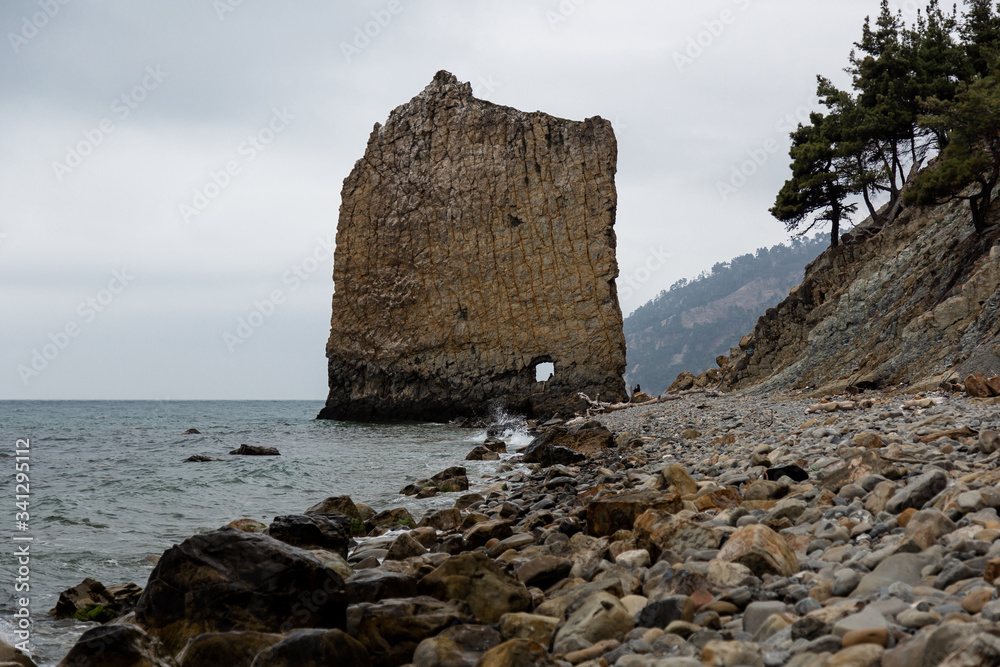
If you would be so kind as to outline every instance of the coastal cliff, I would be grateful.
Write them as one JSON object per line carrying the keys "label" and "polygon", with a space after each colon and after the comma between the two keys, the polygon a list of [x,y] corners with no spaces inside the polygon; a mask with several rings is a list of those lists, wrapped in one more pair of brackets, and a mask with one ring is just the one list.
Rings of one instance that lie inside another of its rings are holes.
{"label": "coastal cliff", "polygon": [[804,281],[783,301],[760,318],[756,326],[722,362],[729,388],[761,391],[789,388],[806,388],[836,392],[852,387],[868,389],[964,376],[972,372],[1000,372],[1000,235],[998,226],[989,227],[983,235],[975,232],[967,204],[960,201],[935,207],[906,209],[894,222],[879,231],[869,220],[844,237],[840,246],[828,249],[807,267]]}
{"label": "coastal cliff", "polygon": [[[375,125],[363,157],[344,182],[335,256],[333,314],[327,351],[330,393],[320,418],[360,420],[409,419],[441,421],[461,416],[479,416],[496,406],[533,415],[573,412],[579,391],[608,400],[624,399],[625,344],[615,282],[618,272],[615,234],[617,145],[610,123],[598,117],[575,123],[539,112],[527,113],[474,98],[469,84],[441,71],[424,91],[392,112],[384,125]],[[555,375],[546,382],[536,382],[536,365],[552,362]]]}

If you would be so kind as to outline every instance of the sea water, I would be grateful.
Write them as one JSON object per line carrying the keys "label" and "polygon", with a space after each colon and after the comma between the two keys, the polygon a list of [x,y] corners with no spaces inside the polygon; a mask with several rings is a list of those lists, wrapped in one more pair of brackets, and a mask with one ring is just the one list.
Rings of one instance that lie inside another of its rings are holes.
{"label": "sea water", "polygon": [[[440,424],[403,423],[378,425],[315,420],[322,403],[302,401],[0,401],[0,464],[5,482],[0,490],[0,538],[8,543],[0,552],[0,637],[12,644],[17,598],[30,597],[32,655],[40,665],[55,665],[92,624],[71,620],[56,621],[49,613],[62,591],[90,577],[109,585],[132,581],[144,587],[158,555],[193,534],[216,529],[240,517],[268,522],[277,515],[298,513],[329,496],[347,495],[378,510],[402,506],[418,517],[430,509],[453,506],[455,493],[419,500],[397,494],[403,486],[454,465],[465,465],[474,491],[497,466],[497,462],[465,462],[465,455],[485,438],[485,431]],[[17,440],[29,440],[29,495],[27,530],[20,529],[15,484],[15,447]],[[14,551],[26,543],[30,550],[29,593],[15,591],[18,566]],[[243,444],[277,447],[281,456],[231,456],[227,453]],[[525,445],[529,436],[516,429],[505,434],[511,446]],[[184,462],[191,455],[213,456],[221,462]],[[201,434],[182,434],[193,427]]]}

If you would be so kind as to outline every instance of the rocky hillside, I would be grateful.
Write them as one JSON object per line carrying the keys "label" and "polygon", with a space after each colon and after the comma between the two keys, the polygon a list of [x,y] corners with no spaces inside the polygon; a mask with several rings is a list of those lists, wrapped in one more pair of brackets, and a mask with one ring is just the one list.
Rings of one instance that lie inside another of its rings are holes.
{"label": "rocky hillside", "polygon": [[[727,360],[724,368],[731,389],[813,388],[839,392],[851,386],[863,389],[927,381],[935,383],[948,374],[962,377],[971,372],[997,372],[1000,368],[1000,227],[993,223],[981,236],[974,231],[967,203],[955,202],[943,206],[905,210],[889,227],[878,231],[867,222],[844,237],[841,247],[828,249],[807,268],[805,279],[785,300],[765,314]],[[996,223],[1000,216],[993,210],[989,222]]]}
{"label": "rocky hillside", "polygon": [[681,280],[630,315],[624,322],[628,354],[627,383],[631,386],[638,384],[647,392],[660,393],[670,385],[681,371],[689,370],[698,373],[715,365],[717,356],[727,353],[769,307],[776,305],[803,277],[804,267],[822,251],[828,241],[819,238],[793,241],[789,246],[779,245],[735,258],[729,262],[716,264],[711,271],[692,281]]}

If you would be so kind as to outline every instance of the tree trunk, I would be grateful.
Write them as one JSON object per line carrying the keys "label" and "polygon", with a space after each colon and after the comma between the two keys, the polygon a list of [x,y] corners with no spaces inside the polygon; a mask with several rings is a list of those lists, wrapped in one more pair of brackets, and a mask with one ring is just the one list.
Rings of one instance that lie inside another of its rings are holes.
{"label": "tree trunk", "polygon": [[831,247],[835,248],[839,246],[839,225],[841,214],[841,210],[839,205],[831,207],[830,217],[831,227]]}
{"label": "tree trunk", "polygon": [[862,187],[862,192],[864,201],[872,219],[872,223],[874,224],[878,223],[878,217],[877,212],[870,198],[869,193],[867,187]]}

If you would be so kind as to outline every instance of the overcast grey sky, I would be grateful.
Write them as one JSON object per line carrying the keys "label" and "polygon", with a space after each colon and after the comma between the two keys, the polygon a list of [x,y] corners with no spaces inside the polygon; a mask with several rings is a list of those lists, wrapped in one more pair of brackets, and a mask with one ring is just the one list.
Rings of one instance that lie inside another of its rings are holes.
{"label": "overcast grey sky", "polygon": [[[787,173],[788,131],[813,108],[816,73],[847,83],[842,71],[865,15],[878,13],[878,0],[807,2],[800,0],[441,0],[379,0],[347,2],[248,0],[5,0],[0,7],[0,178],[5,206],[0,214],[0,350],[0,398],[213,399],[325,399],[325,346],[329,326],[333,246],[342,182],[363,151],[372,126],[423,89],[441,68],[472,84],[475,95],[497,103],[579,120],[596,114],[612,120],[619,141],[617,234],[622,310],[627,314],[681,277],[691,277],[719,261],[787,240],[781,225],[766,213]],[[899,0],[894,6],[913,12],[913,0]]]}

